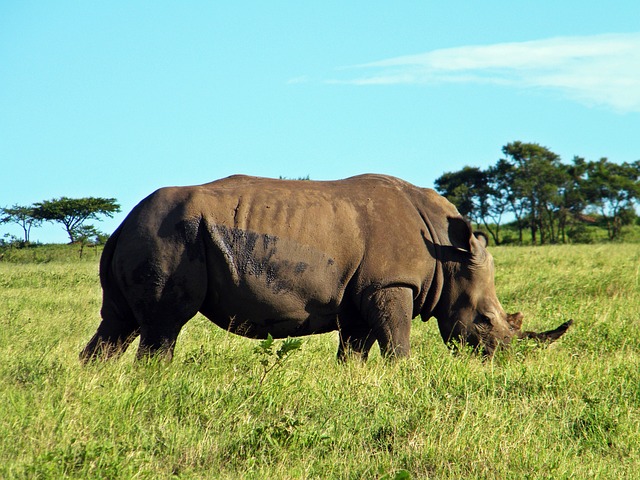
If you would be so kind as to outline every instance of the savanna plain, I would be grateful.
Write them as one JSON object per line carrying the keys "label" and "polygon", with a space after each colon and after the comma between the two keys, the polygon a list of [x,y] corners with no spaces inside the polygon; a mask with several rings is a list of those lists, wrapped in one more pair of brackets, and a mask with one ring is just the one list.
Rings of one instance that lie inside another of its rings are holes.
{"label": "savanna plain", "polygon": [[497,293],[507,311],[523,311],[526,330],[547,330],[572,317],[576,323],[562,339],[545,349],[524,341],[486,361],[466,351],[453,355],[441,341],[435,320],[413,322],[411,358],[394,362],[383,361],[376,348],[367,364],[354,360],[340,365],[335,359],[336,333],[303,338],[301,343],[277,341],[272,345],[231,335],[198,316],[188,323],[179,337],[174,362],[134,361],[135,344],[118,360],[81,366],[77,355],[98,326],[101,297],[98,275],[98,252],[89,249],[80,260],[75,246],[39,247],[3,257],[0,268],[0,478],[154,479],[159,478],[335,479],[572,478],[640,478],[640,245],[632,244],[529,247],[494,247]]}

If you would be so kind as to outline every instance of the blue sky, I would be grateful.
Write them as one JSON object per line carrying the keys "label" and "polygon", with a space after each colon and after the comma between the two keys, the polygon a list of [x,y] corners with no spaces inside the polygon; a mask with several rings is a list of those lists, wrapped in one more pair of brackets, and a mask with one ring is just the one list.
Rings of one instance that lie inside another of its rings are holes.
{"label": "blue sky", "polygon": [[[640,160],[640,3],[636,1],[423,1],[223,2],[113,1],[106,2],[1,0],[0,5],[0,206],[25,205],[54,197],[115,196],[124,210],[113,219],[95,224],[110,233],[138,201],[160,186],[202,183],[236,173],[259,175],[335,179],[366,172],[388,173],[428,188],[441,173],[472,165],[486,167],[500,158],[502,146],[514,140],[543,144],[569,162],[575,154],[592,160],[605,157],[617,162]],[[32,240],[63,243],[67,238],[59,226],[51,225],[32,231]],[[20,230],[3,224],[0,233],[20,234]]]}

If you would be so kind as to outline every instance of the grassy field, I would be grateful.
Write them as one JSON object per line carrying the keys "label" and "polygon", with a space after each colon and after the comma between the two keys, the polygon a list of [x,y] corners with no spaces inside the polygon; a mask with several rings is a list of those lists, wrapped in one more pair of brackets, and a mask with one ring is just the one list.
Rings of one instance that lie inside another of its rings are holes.
{"label": "grassy field", "polygon": [[335,333],[304,338],[302,346],[277,364],[277,355],[255,349],[261,343],[227,334],[199,316],[186,325],[179,339],[172,365],[133,362],[134,347],[116,362],[80,366],[77,354],[97,328],[101,294],[97,276],[97,257],[92,250],[81,259],[75,252],[30,258],[5,257],[0,269],[0,478],[150,478],[241,478],[258,479],[321,478],[351,479],[534,478],[637,478],[640,474],[640,246],[628,244],[609,245],[495,248],[498,295],[507,311],[524,311],[526,329],[549,329],[572,317],[576,325],[558,342],[545,349],[524,343],[485,362],[470,354],[451,355],[441,341],[434,321],[413,323],[411,359],[391,363],[383,362],[376,350],[367,364],[352,362],[340,366],[334,359],[337,342]]}

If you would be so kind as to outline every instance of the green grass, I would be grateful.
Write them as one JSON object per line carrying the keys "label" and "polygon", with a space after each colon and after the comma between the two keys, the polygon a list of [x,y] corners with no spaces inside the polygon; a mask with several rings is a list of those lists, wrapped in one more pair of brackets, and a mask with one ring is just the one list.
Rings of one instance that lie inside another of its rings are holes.
{"label": "green grass", "polygon": [[93,263],[97,262],[98,258],[103,250],[103,245],[86,245],[83,247],[77,244],[72,245],[64,244],[29,244],[25,246],[5,245],[0,247],[0,261],[12,263],[33,263],[37,264],[53,262],[76,262],[80,261]]}
{"label": "green grass", "polygon": [[634,244],[495,248],[498,294],[507,311],[524,311],[526,329],[549,329],[572,317],[576,324],[562,339],[545,350],[523,343],[487,362],[465,352],[452,356],[441,342],[435,322],[414,322],[411,359],[386,364],[376,351],[368,363],[351,362],[341,366],[335,361],[336,333],[304,338],[303,346],[266,374],[254,341],[230,335],[199,316],[186,325],[179,339],[173,364],[133,361],[135,345],[118,361],[81,366],[77,355],[98,326],[101,295],[95,257],[79,259],[76,251],[45,260],[0,262],[0,478],[247,478],[251,479],[328,478],[349,479],[438,478],[636,478],[640,469],[640,248]]}

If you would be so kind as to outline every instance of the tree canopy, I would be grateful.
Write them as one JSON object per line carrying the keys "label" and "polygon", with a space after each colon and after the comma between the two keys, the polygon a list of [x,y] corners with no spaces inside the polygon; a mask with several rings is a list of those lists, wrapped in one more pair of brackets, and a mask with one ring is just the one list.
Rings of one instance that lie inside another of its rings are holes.
{"label": "tree canopy", "polygon": [[596,213],[604,219],[610,240],[620,238],[622,226],[635,218],[634,206],[640,199],[640,161],[618,164],[603,158],[596,161],[589,161],[575,156],[571,164],[563,164],[559,156],[545,147],[534,143],[516,142],[506,144],[502,149],[504,156],[486,170],[467,166],[456,172],[447,172],[435,181],[436,189],[458,207],[459,211],[476,223],[484,225],[498,245],[501,241],[500,230],[503,214],[509,213],[513,215],[522,243],[524,230],[529,229],[533,244],[565,242],[568,234],[567,227],[589,213]]}
{"label": "tree canopy", "polygon": [[[569,164],[562,163],[559,155],[539,144],[516,141],[502,147],[503,156],[486,169],[467,165],[460,170],[443,173],[435,182],[436,190],[456,205],[460,213],[485,229],[497,245],[502,242],[502,222],[505,217],[511,217],[518,232],[518,241],[523,244],[523,233],[528,230],[533,244],[556,243],[578,238],[584,230],[584,221],[599,221],[611,241],[621,238],[623,226],[633,222],[637,217],[635,208],[640,202],[640,161],[616,163],[604,158],[594,161],[575,156]],[[84,223],[90,220],[100,220],[101,216],[111,217],[121,209],[115,198],[86,197],[80,198],[61,197],[36,203],[30,206],[16,205],[0,209],[0,223],[16,223],[23,229],[24,243],[29,243],[31,229],[46,221],[61,224],[68,236],[71,243],[84,242],[101,234],[94,226]],[[308,175],[297,180],[309,180]],[[20,239],[10,236],[15,242]]]}
{"label": "tree canopy", "polygon": [[34,215],[34,206],[25,206],[14,204],[12,207],[0,208],[0,223],[16,223],[23,229],[24,235],[24,242],[27,243],[30,241],[30,234],[32,227],[37,226],[43,221]]}
{"label": "tree canopy", "polygon": [[586,163],[584,185],[585,197],[595,210],[599,212],[605,220],[610,240],[619,237],[622,225],[627,222],[629,215],[633,216],[633,204],[640,199],[640,160],[633,163],[614,164],[606,159],[600,159],[599,161]]}

